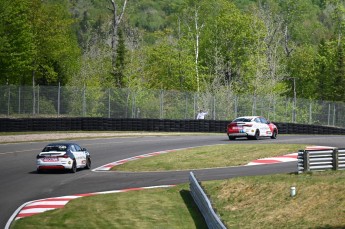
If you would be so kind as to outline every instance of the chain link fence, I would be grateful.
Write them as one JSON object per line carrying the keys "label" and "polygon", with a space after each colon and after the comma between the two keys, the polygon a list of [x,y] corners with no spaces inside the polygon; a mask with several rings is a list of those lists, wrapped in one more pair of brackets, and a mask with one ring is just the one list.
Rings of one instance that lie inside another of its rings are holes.
{"label": "chain link fence", "polygon": [[209,112],[205,119],[218,120],[231,120],[238,116],[249,115],[260,115],[276,122],[280,122],[323,125],[345,127],[345,103],[340,102],[316,101],[301,99],[297,99],[295,103],[293,98],[266,96],[236,95],[229,91],[218,91],[214,94],[157,90],[137,90],[127,89],[86,87],[82,88],[74,87],[46,86],[19,86],[7,85],[0,87],[0,117],[22,118],[27,117],[89,117],[167,119],[181,120],[186,119],[194,119],[200,110]]}

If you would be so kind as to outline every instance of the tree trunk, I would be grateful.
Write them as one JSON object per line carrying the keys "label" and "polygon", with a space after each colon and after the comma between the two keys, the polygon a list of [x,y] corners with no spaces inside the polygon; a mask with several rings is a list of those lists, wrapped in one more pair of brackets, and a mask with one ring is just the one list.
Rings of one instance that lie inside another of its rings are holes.
{"label": "tree trunk", "polygon": [[[123,17],[124,12],[127,4],[127,0],[124,1],[123,5],[122,10],[119,16],[117,16],[117,5],[115,1],[114,0],[110,0],[111,3],[113,8],[111,10],[113,14],[112,23],[112,38],[111,42],[112,54],[112,65],[114,77],[116,74],[116,65],[117,55],[118,35],[118,27]],[[117,82],[118,85],[121,82]]]}

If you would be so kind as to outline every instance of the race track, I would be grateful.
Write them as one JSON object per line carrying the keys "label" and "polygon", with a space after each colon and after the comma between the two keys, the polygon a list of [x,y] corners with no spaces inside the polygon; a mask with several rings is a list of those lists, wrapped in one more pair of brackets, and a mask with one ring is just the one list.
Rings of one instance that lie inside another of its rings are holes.
{"label": "race track", "polygon": [[[32,143],[0,144],[0,182],[1,186],[0,193],[0,228],[4,228],[8,220],[14,211],[25,202],[45,198],[93,192],[97,192],[158,185],[171,185],[188,182],[188,171],[144,173],[104,172],[93,172],[89,170],[81,170],[74,174],[58,172],[42,174],[36,174],[35,160],[36,154],[49,142],[30,142]],[[208,145],[225,144],[264,144],[295,143],[341,147],[345,146],[345,136],[304,136],[300,135],[280,136],[276,140],[266,139],[256,141],[238,140],[230,142],[225,134],[204,136],[175,136],[116,138],[78,140],[74,141],[91,151],[93,168],[99,167],[108,163],[143,154],[166,150]],[[253,166],[233,167],[218,169],[210,169],[193,171],[199,180],[209,180],[222,179],[240,176],[245,176],[263,174],[295,172],[297,167],[296,162],[288,162],[278,164]]]}

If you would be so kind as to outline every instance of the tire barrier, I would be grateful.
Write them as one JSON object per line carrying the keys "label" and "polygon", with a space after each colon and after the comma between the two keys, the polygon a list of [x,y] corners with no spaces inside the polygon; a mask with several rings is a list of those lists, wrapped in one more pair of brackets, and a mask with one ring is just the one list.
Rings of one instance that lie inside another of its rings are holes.
{"label": "tire barrier", "polygon": [[215,212],[212,206],[210,201],[202,188],[192,172],[190,172],[189,178],[190,184],[190,188],[191,196],[193,197],[194,201],[198,207],[199,210],[202,214],[209,229],[226,229],[225,225],[224,225],[219,217]]}
{"label": "tire barrier", "polygon": [[[201,132],[222,133],[226,133],[227,125],[232,121],[206,120],[181,120],[159,119],[134,119],[100,118],[95,118],[17,118],[0,118],[0,132],[12,132],[35,131],[143,131],[166,132]],[[280,134],[328,134],[345,135],[345,128],[340,128],[329,126],[323,126],[289,123],[275,123],[277,126]]]}

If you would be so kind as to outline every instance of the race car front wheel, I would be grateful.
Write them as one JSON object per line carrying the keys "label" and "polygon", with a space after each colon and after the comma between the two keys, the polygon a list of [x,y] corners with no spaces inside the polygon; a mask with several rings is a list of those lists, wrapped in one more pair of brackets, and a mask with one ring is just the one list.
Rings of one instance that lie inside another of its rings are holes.
{"label": "race car front wheel", "polygon": [[90,169],[91,167],[91,159],[89,158],[87,158],[86,163],[85,169]]}

